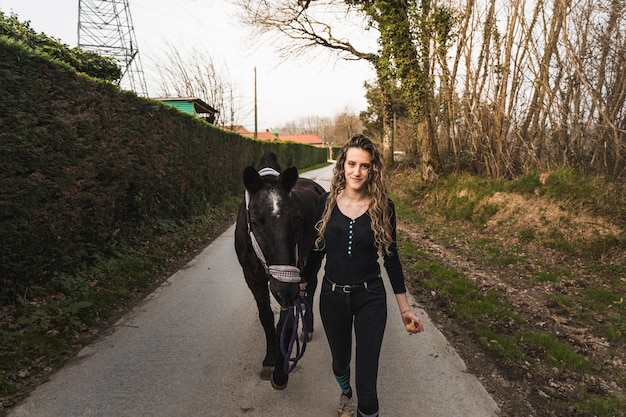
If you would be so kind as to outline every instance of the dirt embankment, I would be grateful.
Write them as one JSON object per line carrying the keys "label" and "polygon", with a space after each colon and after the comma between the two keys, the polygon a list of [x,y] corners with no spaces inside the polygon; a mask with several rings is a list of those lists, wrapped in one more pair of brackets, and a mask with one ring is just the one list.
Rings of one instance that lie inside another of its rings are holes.
{"label": "dirt embankment", "polygon": [[[623,344],[608,341],[596,328],[608,319],[624,320],[619,314],[613,314],[616,306],[608,305],[595,312],[584,311],[576,302],[591,288],[612,288],[625,293],[626,277],[616,277],[608,287],[606,273],[595,273],[592,266],[600,263],[617,265],[616,271],[623,270],[626,254],[615,250],[594,260],[573,257],[546,246],[539,237],[558,235],[562,241],[576,241],[578,245],[589,245],[607,238],[620,236],[621,228],[587,212],[573,213],[546,199],[538,198],[529,199],[514,193],[497,193],[482,203],[497,207],[497,211],[480,229],[461,223],[450,224],[427,213],[425,223],[399,218],[398,229],[401,240],[409,240],[431,256],[441,259],[447,266],[453,268],[475,283],[482,292],[496,289],[524,320],[522,330],[554,335],[590,363],[594,370],[587,372],[548,366],[544,360],[545,352],[526,351],[526,359],[522,362],[498,356],[481,344],[471,328],[451,317],[446,310],[447,304],[434,292],[420,287],[421,272],[407,269],[407,279],[413,294],[465,360],[471,372],[478,376],[500,405],[503,416],[519,417],[540,416],[591,416],[595,414],[579,410],[574,406],[556,412],[554,404],[577,403],[587,394],[624,399],[626,375],[626,353]],[[487,253],[476,248],[475,241],[487,239],[505,252],[515,251],[516,261],[504,266],[494,263]],[[536,278],[545,270],[565,272],[557,279],[544,281]],[[457,229],[453,239],[436,238],[441,229]],[[495,329],[504,334],[512,329]],[[573,300],[573,305],[562,301]],[[503,326],[494,322],[491,326]],[[480,323],[488,327],[491,323]]]}

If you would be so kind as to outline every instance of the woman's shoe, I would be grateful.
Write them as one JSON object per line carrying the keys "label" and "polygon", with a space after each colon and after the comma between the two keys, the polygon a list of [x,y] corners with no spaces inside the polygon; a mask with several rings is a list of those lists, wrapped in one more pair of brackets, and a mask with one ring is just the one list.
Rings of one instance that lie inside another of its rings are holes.
{"label": "woman's shoe", "polygon": [[354,417],[355,413],[355,409],[354,402],[353,398],[349,398],[346,394],[341,394],[339,402],[338,417]]}

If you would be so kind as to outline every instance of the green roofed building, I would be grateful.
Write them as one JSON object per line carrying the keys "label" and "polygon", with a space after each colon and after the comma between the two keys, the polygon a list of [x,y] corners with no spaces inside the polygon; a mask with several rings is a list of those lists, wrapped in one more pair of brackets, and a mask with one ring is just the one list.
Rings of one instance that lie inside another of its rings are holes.
{"label": "green roofed building", "polygon": [[163,98],[155,98],[155,100],[163,102],[183,112],[200,118],[212,124],[215,122],[218,111],[200,99],[195,97],[165,97]]}

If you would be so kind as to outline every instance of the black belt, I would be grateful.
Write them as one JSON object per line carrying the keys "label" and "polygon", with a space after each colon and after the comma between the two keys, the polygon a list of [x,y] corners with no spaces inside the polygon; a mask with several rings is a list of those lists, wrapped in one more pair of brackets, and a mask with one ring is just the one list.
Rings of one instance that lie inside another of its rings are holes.
{"label": "black belt", "polygon": [[343,293],[348,294],[356,290],[368,290],[368,283],[374,282],[376,280],[381,278],[380,274],[379,276],[369,280],[362,283],[350,285],[344,285],[338,284],[332,281],[326,277],[323,279],[328,282],[331,286],[331,291],[341,290]]}

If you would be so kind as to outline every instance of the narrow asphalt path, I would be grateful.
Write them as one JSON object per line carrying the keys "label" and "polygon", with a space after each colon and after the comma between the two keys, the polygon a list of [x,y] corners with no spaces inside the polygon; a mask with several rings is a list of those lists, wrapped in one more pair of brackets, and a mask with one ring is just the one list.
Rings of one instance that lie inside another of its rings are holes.
{"label": "narrow asphalt path", "polygon": [[[264,351],[264,338],[252,296],[245,284],[234,250],[234,225],[182,269],[170,277],[164,284],[115,324],[109,333],[85,348],[69,363],[33,392],[24,402],[9,413],[9,417],[71,417],[76,416],[149,417],[335,417],[339,392],[331,372],[329,350],[319,322],[313,339],[307,346],[305,355],[291,375],[288,387],[283,391],[272,390],[269,382],[260,380],[258,376]],[[498,415],[498,406],[477,379],[467,372],[464,363],[422,310],[412,301],[425,326],[425,333],[411,336],[405,332],[391,291],[388,286],[390,312],[380,365],[379,390],[382,417],[489,417]],[[328,188],[332,166],[303,174]]]}

